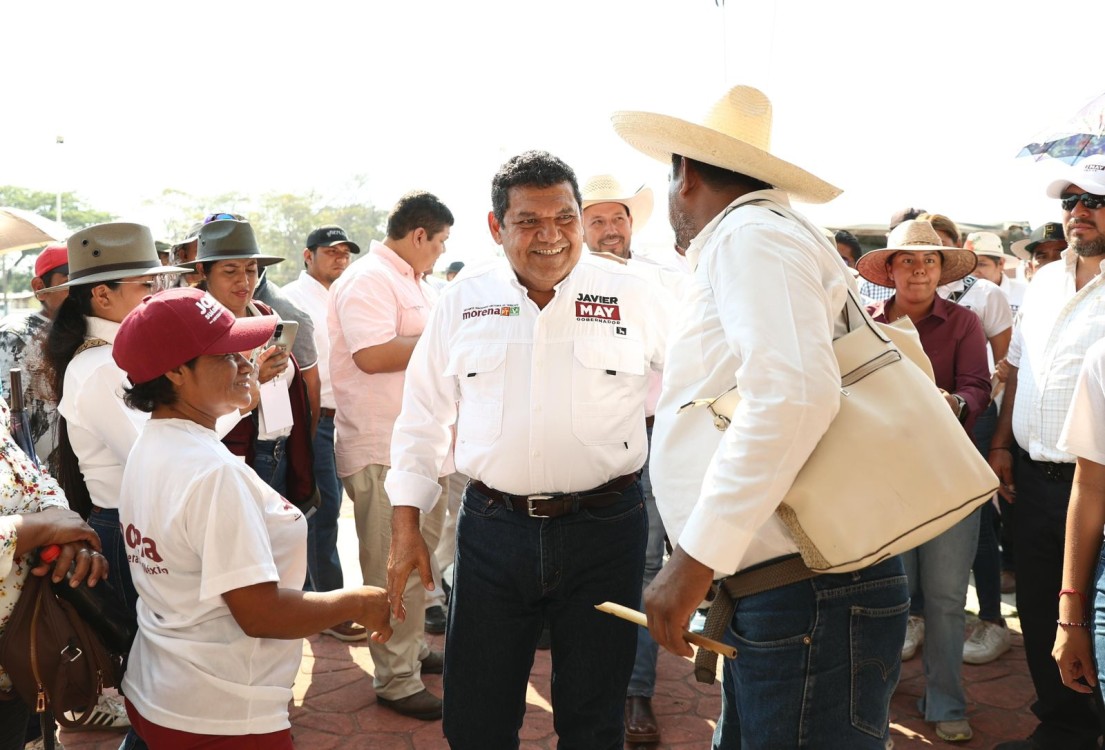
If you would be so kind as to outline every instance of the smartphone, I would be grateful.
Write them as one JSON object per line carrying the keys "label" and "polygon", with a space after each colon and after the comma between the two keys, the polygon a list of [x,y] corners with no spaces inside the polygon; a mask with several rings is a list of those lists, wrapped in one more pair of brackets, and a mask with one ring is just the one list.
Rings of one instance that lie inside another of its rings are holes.
{"label": "smartphone", "polygon": [[269,342],[268,346],[277,346],[286,352],[290,351],[296,336],[299,325],[297,321],[286,321],[282,320],[277,323],[272,340]]}

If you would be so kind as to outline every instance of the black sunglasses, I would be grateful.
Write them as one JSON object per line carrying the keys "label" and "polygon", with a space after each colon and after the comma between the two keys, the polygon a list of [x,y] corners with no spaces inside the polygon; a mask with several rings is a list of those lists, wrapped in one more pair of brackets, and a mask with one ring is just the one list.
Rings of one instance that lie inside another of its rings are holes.
{"label": "black sunglasses", "polygon": [[1088,193],[1083,193],[1079,195],[1068,195],[1060,197],[1061,205],[1064,211],[1069,211],[1073,210],[1077,203],[1081,202],[1086,209],[1091,210],[1095,210],[1105,206],[1105,196]]}

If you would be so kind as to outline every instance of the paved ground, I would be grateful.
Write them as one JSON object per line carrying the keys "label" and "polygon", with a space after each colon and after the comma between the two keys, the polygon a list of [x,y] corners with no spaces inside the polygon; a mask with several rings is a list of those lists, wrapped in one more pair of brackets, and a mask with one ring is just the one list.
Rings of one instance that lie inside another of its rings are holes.
{"label": "paved ground", "polygon": [[[304,641],[303,662],[294,689],[294,702],[291,713],[297,750],[366,749],[379,750],[435,750],[448,747],[441,734],[441,722],[424,722],[406,718],[378,706],[372,687],[372,664],[367,646],[345,644],[325,636],[315,636]],[[1023,654],[1020,633],[1015,634],[1013,649],[996,662],[982,666],[964,665],[963,674],[970,703],[969,717],[975,732],[974,740],[959,747],[990,749],[997,741],[1025,738],[1035,725],[1029,707],[1034,697]],[[662,652],[658,668],[658,683],[654,706],[660,718],[663,740],[657,749],[707,749],[719,708],[719,685],[707,686],[695,682],[691,662]],[[896,750],[912,750],[947,744],[936,738],[933,727],[923,721],[915,706],[925,684],[920,656],[904,664],[902,676],[892,707],[891,728]],[[549,687],[550,659],[547,651],[537,653],[527,697],[528,709],[521,736],[523,749],[553,749],[557,742],[552,727]],[[116,750],[122,735],[117,732],[64,733],[63,742],[68,750]],[[357,581],[355,532],[351,525],[351,509],[344,509],[341,533],[341,554],[348,581]],[[1019,630],[1010,595],[1002,607],[1014,631]],[[428,688],[440,696],[441,676],[425,677]],[[435,648],[444,647],[440,636],[430,639]],[[967,606],[974,607],[973,590]]]}

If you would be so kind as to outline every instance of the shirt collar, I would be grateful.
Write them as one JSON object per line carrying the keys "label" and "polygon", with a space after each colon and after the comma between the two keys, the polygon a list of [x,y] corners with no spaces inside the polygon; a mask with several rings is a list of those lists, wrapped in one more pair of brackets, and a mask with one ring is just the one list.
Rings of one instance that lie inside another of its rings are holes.
{"label": "shirt collar", "polygon": [[789,200],[785,191],[773,189],[750,192],[739,197],[733,201],[707,224],[691,242],[686,250],[685,256],[691,267],[697,267],[699,257],[703,248],[710,239],[726,216],[740,205],[756,200],[768,200],[789,207]]}
{"label": "shirt collar", "polygon": [[[1077,269],[1077,261],[1079,256],[1072,248],[1068,247],[1061,252],[1061,258],[1064,263],[1064,268],[1069,275],[1074,279]],[[1099,262],[1098,269],[1098,273],[1105,273],[1105,256]]]}
{"label": "shirt collar", "polygon": [[98,338],[113,344],[115,338],[121,324],[106,319],[93,316],[86,316],[87,328],[86,339],[94,338]]}
{"label": "shirt collar", "polygon": [[299,281],[303,284],[310,290],[315,293],[320,293],[327,294],[329,290],[305,270],[300,270]]}
{"label": "shirt collar", "polygon": [[402,275],[416,281],[416,274],[412,266],[408,263],[393,250],[379,241],[373,240],[371,244],[369,252],[375,255],[382,261],[393,268]]}

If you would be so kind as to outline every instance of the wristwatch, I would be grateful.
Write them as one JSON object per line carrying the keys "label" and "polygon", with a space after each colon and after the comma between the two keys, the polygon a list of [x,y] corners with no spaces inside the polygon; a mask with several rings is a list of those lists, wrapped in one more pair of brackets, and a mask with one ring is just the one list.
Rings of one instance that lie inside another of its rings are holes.
{"label": "wristwatch", "polygon": [[957,394],[952,394],[958,404],[958,408],[956,414],[957,417],[961,423],[965,422],[967,415],[967,405],[965,399],[961,396]]}

